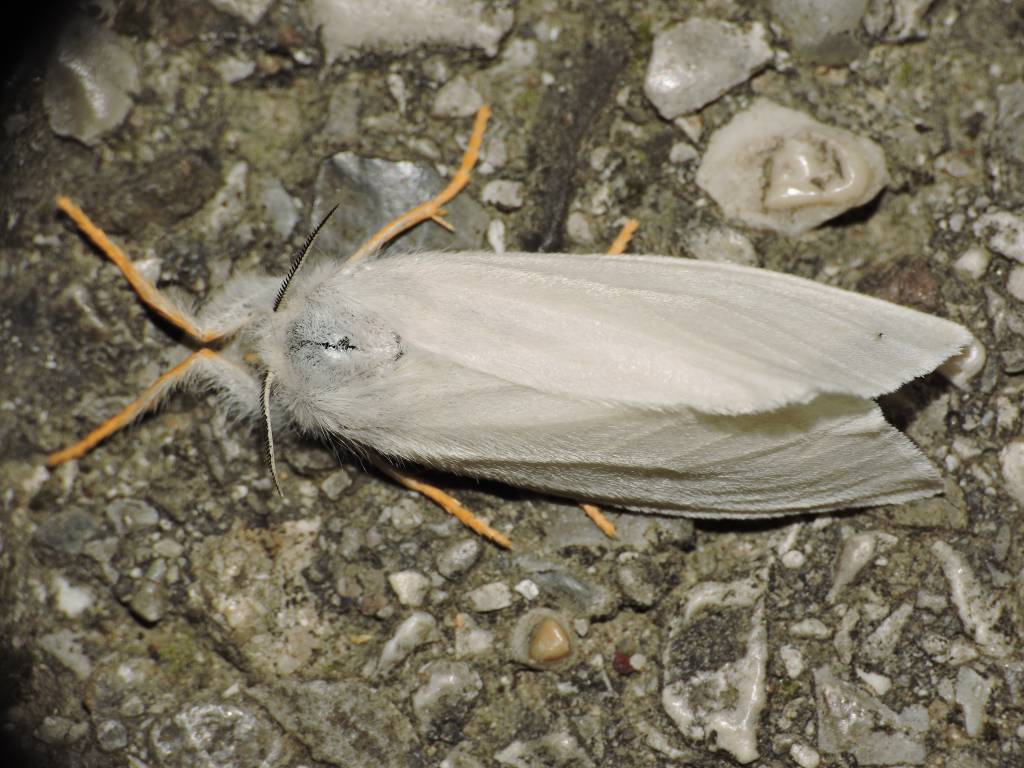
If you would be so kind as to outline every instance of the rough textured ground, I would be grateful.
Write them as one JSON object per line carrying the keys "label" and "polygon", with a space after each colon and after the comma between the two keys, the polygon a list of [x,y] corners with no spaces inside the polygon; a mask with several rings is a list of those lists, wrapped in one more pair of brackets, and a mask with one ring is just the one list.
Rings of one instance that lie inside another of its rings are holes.
{"label": "rough textured ground", "polygon": [[[0,667],[1,746],[16,764],[84,766],[723,766],[754,750],[756,766],[916,764],[968,768],[1024,765],[1024,630],[1019,459],[999,456],[1020,431],[1024,278],[1013,279],[1014,220],[1024,205],[1024,18],[1015,2],[939,0],[902,36],[862,27],[824,46],[800,45],[779,21],[788,2],[521,2],[495,52],[441,43],[340,55],[329,64],[305,2],[277,0],[255,24],[242,18],[263,3],[199,2],[98,4],[139,68],[126,118],[87,145],[55,134],[44,106],[45,54],[38,50],[7,87],[0,161]],[[69,193],[133,255],[159,270],[162,286],[196,303],[239,269],[281,272],[325,199],[347,201],[334,249],[359,241],[382,213],[374,195],[414,200],[433,190],[459,157],[478,99],[495,109],[480,174],[450,215],[460,239],[431,231],[431,246],[594,251],[609,243],[625,215],[641,220],[632,251],[679,255],[725,222],[692,180],[709,135],[759,95],[875,140],[885,150],[892,182],[878,200],[800,238],[732,227],[755,247],[757,264],[907,303],[965,323],[989,349],[988,364],[961,390],[937,376],[905,388],[884,405],[949,478],[946,497],[902,507],[766,524],[704,524],[619,514],[620,540],[608,542],[568,503],[437,476],[433,478],[516,540],[511,553],[477,541],[439,510],[326,446],[286,433],[278,438],[289,498],[274,495],[258,434],[225,418],[213,397],[185,393],[76,463],[45,471],[39,455],[64,445],[121,407],[182,354],[179,336],[144,311],[117,274],[54,210],[54,194]],[[642,93],[644,73],[656,31],[691,14],[766,25],[775,61],[682,125],[663,120]],[[552,617],[569,633],[570,656],[549,666],[530,662],[521,635]],[[522,191],[492,188],[502,208],[482,199],[485,183],[518,181]],[[362,161],[415,162],[407,176]],[[696,718],[687,728],[669,716],[683,701]]]}

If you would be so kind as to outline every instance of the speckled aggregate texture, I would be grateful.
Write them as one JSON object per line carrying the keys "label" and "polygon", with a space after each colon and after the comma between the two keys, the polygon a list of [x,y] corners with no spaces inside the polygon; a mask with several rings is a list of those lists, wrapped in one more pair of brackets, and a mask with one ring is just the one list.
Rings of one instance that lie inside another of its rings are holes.
{"label": "speckled aggregate texture", "polygon": [[[325,46],[317,22],[342,2],[193,0],[170,3],[99,3],[102,50],[34,51],[5,86],[0,199],[0,764],[65,766],[515,766],[794,766],[917,765],[968,768],[1024,766],[1024,548],[1022,544],[1024,308],[1011,270],[1024,259],[1024,10],[1001,0],[875,0],[869,3],[636,0],[408,3],[417,19],[435,6],[461,24],[389,40],[386,27]],[[424,499],[400,489],[343,449],[284,432],[276,437],[287,499],[274,494],[257,431],[233,422],[210,394],[186,392],[79,460],[48,471],[40,460],[115,412],[185,353],[177,333],[152,318],[117,274],[54,210],[54,195],[70,194],[167,290],[194,304],[239,270],[281,272],[318,213],[340,199],[346,208],[315,259],[338,258],[401,207],[433,194],[460,158],[477,104],[495,109],[475,181],[449,213],[459,239],[427,224],[406,246],[590,252],[606,248],[627,215],[641,221],[631,251],[739,260],[883,297],[963,322],[987,350],[951,383],[937,374],[884,399],[885,413],[920,445],[948,479],[946,495],[911,505],[758,524],[611,514],[621,536],[608,541],[573,504],[497,486],[426,474],[515,541],[511,553],[481,541]],[[887,159],[889,186],[872,201],[797,237],[758,230],[730,220],[693,182],[711,135],[761,97],[878,143]],[[655,35],[692,17],[765,27],[772,62],[695,113],[666,122],[643,93]],[[807,8],[843,5],[842,28],[799,21]],[[557,649],[545,657],[536,646],[540,622]],[[63,55],[59,91],[44,74]],[[107,87],[118,109],[99,110]]]}

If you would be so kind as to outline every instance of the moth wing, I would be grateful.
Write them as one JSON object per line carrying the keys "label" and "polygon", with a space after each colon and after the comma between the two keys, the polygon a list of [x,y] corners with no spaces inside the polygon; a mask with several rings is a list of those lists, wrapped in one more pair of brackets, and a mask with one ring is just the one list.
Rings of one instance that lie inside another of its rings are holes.
{"label": "moth wing", "polygon": [[460,366],[549,393],[657,408],[691,407],[708,413],[735,414],[763,412],[792,403],[804,403],[823,393],[875,397],[931,370],[971,341],[969,333],[960,325],[880,300],[768,270],[666,257],[546,254],[472,253],[414,253],[375,260],[344,274],[345,292],[390,321],[406,343],[443,356]]}
{"label": "moth wing", "polygon": [[356,442],[371,446],[383,453],[460,474],[490,479],[566,497],[634,509],[701,516],[761,517],[900,502],[936,494],[942,488],[936,470],[908,439],[886,423],[875,403],[848,396],[823,395],[806,404],[793,405],[768,413],[725,416],[686,408],[670,411],[564,398],[456,367],[428,354],[413,352],[388,382],[367,390],[367,396],[352,406],[345,434]]}

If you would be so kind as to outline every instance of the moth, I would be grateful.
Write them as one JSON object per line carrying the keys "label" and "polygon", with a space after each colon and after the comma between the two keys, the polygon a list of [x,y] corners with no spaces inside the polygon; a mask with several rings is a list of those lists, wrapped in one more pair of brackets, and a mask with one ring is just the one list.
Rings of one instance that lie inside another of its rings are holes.
{"label": "moth", "polygon": [[[488,117],[482,110],[461,169],[446,191],[387,226],[355,254],[302,269],[315,230],[284,279],[246,274],[235,276],[194,316],[179,308],[100,242],[150,308],[194,337],[199,348],[124,412],[75,446],[51,456],[51,464],[80,455],[158,400],[173,383],[210,386],[221,392],[228,409],[265,424],[271,469],[277,483],[272,427],[291,425],[304,432],[341,441],[382,459],[382,467],[411,463],[627,510],[708,517],[766,517],[904,502],[940,492],[940,475],[913,443],[886,422],[874,399],[934,369],[972,341],[968,331],[955,323],[876,299],[769,270],[659,256],[460,252],[378,253],[381,246],[404,229],[431,218],[440,222],[441,207],[468,182]],[[95,242],[99,236],[82,216],[75,219]]]}

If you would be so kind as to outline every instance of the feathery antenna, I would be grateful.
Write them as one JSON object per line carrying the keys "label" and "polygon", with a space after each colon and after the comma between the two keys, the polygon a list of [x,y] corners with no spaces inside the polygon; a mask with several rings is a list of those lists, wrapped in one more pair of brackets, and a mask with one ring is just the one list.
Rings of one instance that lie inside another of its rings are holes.
{"label": "feathery antenna", "polygon": [[295,256],[283,281],[277,293],[273,306],[273,312],[278,311],[291,282],[303,265],[306,256],[312,244],[323,227],[340,205],[340,203],[332,207],[317,226],[309,233],[303,245]]}
{"label": "feathery antenna", "polygon": [[283,499],[284,495],[280,484],[276,466],[270,406],[269,401],[272,382],[274,377],[272,371],[267,371],[263,384],[260,404],[266,430],[266,457],[275,487]]}

